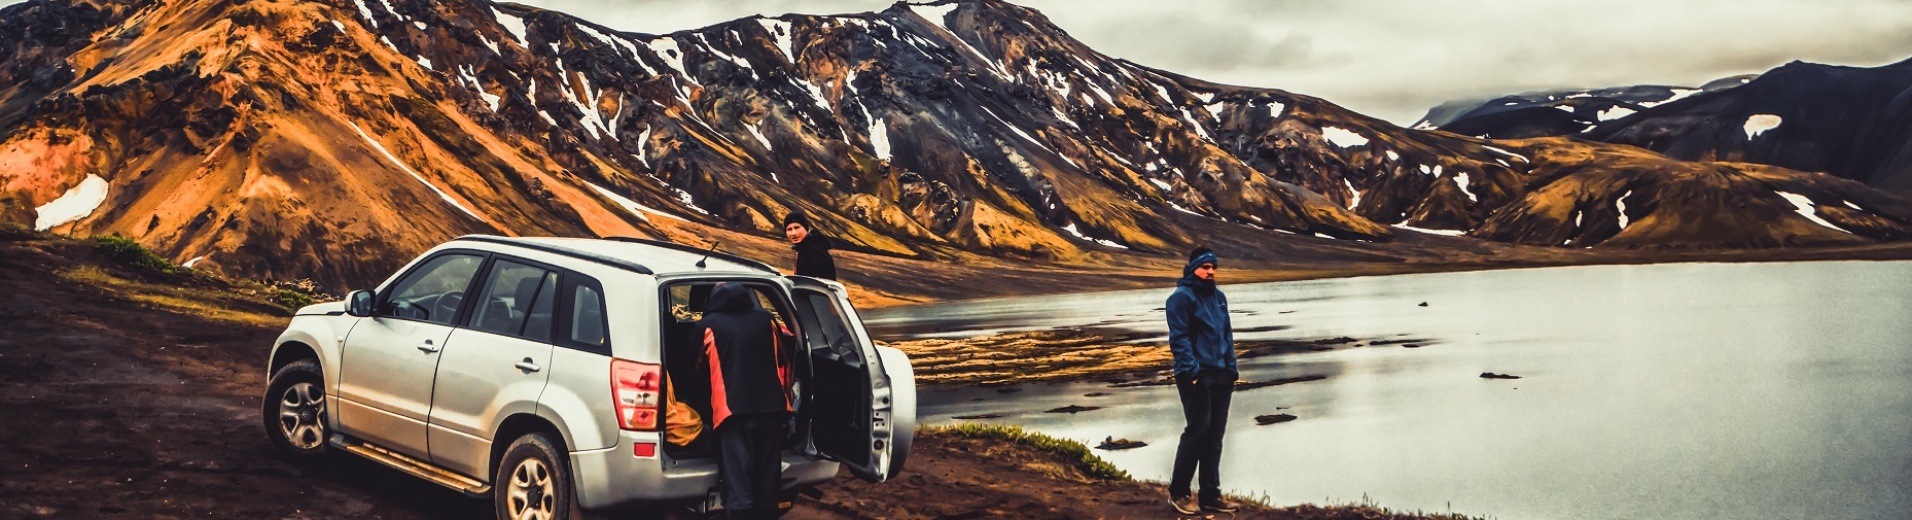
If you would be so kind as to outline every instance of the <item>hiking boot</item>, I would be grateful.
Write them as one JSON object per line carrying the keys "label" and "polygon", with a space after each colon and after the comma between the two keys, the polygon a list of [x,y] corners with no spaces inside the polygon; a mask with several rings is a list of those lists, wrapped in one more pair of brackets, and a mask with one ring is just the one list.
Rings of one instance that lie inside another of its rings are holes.
{"label": "hiking boot", "polygon": [[1178,497],[1171,495],[1169,501],[1172,506],[1179,512],[1183,514],[1190,515],[1198,514],[1200,510],[1200,506],[1196,497],[1192,495],[1185,495]]}
{"label": "hiking boot", "polygon": [[1199,506],[1202,511],[1224,513],[1232,513],[1237,511],[1239,507],[1236,503],[1220,498],[1201,501]]}

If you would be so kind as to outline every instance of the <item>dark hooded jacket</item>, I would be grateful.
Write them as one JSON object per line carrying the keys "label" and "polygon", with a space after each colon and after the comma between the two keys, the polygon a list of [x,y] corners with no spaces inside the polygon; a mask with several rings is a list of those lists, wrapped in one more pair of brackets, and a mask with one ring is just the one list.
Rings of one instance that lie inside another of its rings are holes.
{"label": "dark hooded jacket", "polygon": [[830,238],[814,231],[807,235],[803,241],[798,243],[793,246],[797,254],[796,275],[832,280],[837,280],[837,274],[833,258],[830,252],[832,248]]}
{"label": "dark hooded jacket", "polygon": [[775,322],[770,313],[759,307],[754,292],[744,285],[735,283],[718,283],[711,293],[706,310],[698,324],[703,340],[711,381],[712,427],[720,427],[727,418],[737,414],[783,413],[792,411],[789,393],[792,377],[790,354],[784,350],[790,333]]}
{"label": "dark hooded jacket", "polygon": [[1217,259],[1215,253],[1207,252],[1189,261],[1174,293],[1168,298],[1165,308],[1170,333],[1169,338],[1173,361],[1173,373],[1179,376],[1194,377],[1220,376],[1232,380],[1238,376],[1236,359],[1226,297],[1214,284],[1213,280],[1201,280],[1194,275],[1195,268],[1204,263],[1214,263]]}

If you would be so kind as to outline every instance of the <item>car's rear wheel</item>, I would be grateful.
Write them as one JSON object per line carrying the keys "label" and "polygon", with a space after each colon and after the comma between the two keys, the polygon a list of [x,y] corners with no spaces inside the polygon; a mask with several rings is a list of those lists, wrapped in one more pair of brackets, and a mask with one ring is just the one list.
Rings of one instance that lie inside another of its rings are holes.
{"label": "car's rear wheel", "polygon": [[584,520],[603,516],[584,511],[578,504],[573,477],[563,450],[545,433],[531,433],[519,437],[510,444],[499,463],[494,479],[494,504],[498,520]]}
{"label": "car's rear wheel", "polygon": [[279,369],[270,379],[263,403],[263,425],[269,441],[278,452],[295,459],[310,460],[325,456],[328,452],[326,441],[330,431],[326,418],[327,406],[323,375],[316,360],[306,359],[293,362]]}

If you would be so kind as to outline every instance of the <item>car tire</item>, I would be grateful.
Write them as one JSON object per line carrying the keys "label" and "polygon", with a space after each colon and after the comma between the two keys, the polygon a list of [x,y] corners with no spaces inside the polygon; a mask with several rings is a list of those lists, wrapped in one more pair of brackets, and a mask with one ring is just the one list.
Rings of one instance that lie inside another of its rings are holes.
{"label": "car tire", "polygon": [[493,482],[494,511],[498,520],[595,520],[609,517],[603,513],[586,511],[579,505],[574,485],[575,481],[568,464],[568,458],[547,433],[538,432],[523,435],[512,441],[499,462]]}
{"label": "car tire", "polygon": [[288,364],[276,371],[270,379],[262,404],[263,425],[269,442],[278,452],[296,461],[314,461],[329,455],[328,437],[332,432],[327,416],[328,403],[322,369],[315,359],[303,359]]}

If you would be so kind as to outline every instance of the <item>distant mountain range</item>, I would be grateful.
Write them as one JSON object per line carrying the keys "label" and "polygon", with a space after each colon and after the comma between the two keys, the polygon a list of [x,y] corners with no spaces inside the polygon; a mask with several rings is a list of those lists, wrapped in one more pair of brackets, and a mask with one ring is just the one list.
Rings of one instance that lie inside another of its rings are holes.
{"label": "distant mountain range", "polygon": [[[330,284],[365,283],[433,243],[461,234],[684,237],[709,226],[771,237],[786,211],[805,210],[853,250],[929,259],[949,251],[1067,263],[1112,255],[1169,253],[1203,241],[1190,223],[1226,221],[1257,241],[1346,240],[1385,243],[1404,233],[1434,233],[1550,247],[1741,248],[1868,243],[1912,237],[1912,200],[1845,178],[1744,162],[1751,150],[1720,145],[1717,126],[1652,119],[1741,93],[1763,93],[1775,75],[1648,107],[1659,91],[1618,91],[1515,101],[1528,109],[1572,114],[1574,124],[1512,123],[1504,141],[1450,129],[1496,112],[1470,109],[1428,120],[1441,130],[1407,130],[1312,97],[1277,90],[1215,84],[1101,55],[1028,8],[991,0],[895,5],[878,13],[754,17],[663,35],[618,32],[562,13],[484,0],[31,0],[0,12],[0,219],[66,233],[125,233],[172,257],[250,276],[313,277]],[[1776,138],[1826,127],[1795,113],[1761,106],[1787,121],[1766,131]],[[1803,145],[1770,151],[1773,157],[1831,157],[1821,148]],[[1583,128],[1620,106],[1640,113]],[[1847,139],[1872,139],[1868,129],[1852,129]]]}
{"label": "distant mountain range", "polygon": [[1696,89],[1650,86],[1508,96],[1483,103],[1463,102],[1445,104],[1431,111],[1416,127],[1493,138],[1568,136],[1646,148],[1678,159],[1750,162],[1809,172],[1821,172],[1859,181],[1902,196],[1912,194],[1912,60],[1884,66],[1867,68],[1793,62],[1762,74],[1721,79]]}

